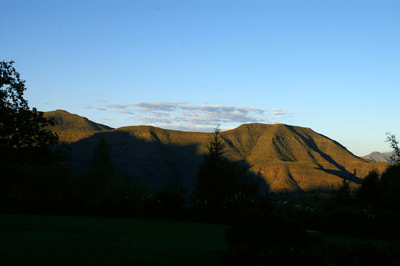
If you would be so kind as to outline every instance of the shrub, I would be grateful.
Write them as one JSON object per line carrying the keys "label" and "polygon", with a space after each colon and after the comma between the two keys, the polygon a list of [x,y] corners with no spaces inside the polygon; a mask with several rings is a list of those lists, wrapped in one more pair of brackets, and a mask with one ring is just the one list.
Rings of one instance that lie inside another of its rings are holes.
{"label": "shrub", "polygon": [[224,233],[226,241],[229,246],[229,254],[239,260],[241,260],[246,257],[256,257],[263,253],[263,256],[270,256],[274,254],[282,256],[294,248],[299,248],[309,245],[307,235],[301,226],[297,223],[286,219],[276,213],[272,213],[268,215],[264,215],[260,210],[251,210],[247,212],[242,212],[242,215],[236,219],[233,225],[228,227]]}
{"label": "shrub", "polygon": [[379,180],[380,176],[380,174],[376,171],[378,170],[373,170],[368,173],[368,174],[363,180],[362,184],[356,192],[355,196],[357,201],[358,201],[359,205],[366,206],[375,206],[379,205],[380,201],[381,201],[382,193]]}
{"label": "shrub", "polygon": [[332,188],[331,192],[332,198],[332,202],[330,202],[336,206],[350,205],[353,204],[352,188],[351,190],[350,185],[350,181],[345,177],[343,177],[342,184],[337,187],[339,188],[336,189]]}
{"label": "shrub", "polygon": [[128,217],[133,218],[131,217],[139,218],[141,214],[141,208],[143,199],[147,194],[147,187],[145,182],[139,178],[126,176],[126,175],[117,173],[109,177],[105,183],[98,188],[97,199],[98,213],[107,216]]}
{"label": "shrub", "polygon": [[66,212],[70,203],[69,194],[69,184],[72,173],[67,167],[55,165],[51,166],[47,165],[32,165],[26,164],[22,166],[17,164],[11,164],[3,167],[2,186],[1,193],[3,197],[1,207],[2,212],[21,213],[31,213],[56,214]]}
{"label": "shrub", "polygon": [[340,255],[336,260],[337,265],[343,264],[348,265],[372,265],[370,266],[379,265],[398,265],[399,261],[399,251],[394,248],[390,246],[383,248],[379,248],[377,244],[374,244],[370,242],[361,242],[355,244],[347,250],[343,250]]}
{"label": "shrub", "polygon": [[375,215],[370,213],[369,210],[354,206],[341,206],[332,210],[329,214],[327,218],[327,226],[326,231],[330,233],[343,235],[364,236],[374,236],[379,233],[376,223]]}
{"label": "shrub", "polygon": [[167,184],[156,193],[152,196],[147,197],[144,203],[144,215],[148,218],[157,219],[180,220],[185,219],[184,211],[183,207],[185,203],[185,198],[186,192],[183,186],[175,184]]}
{"label": "shrub", "polygon": [[380,178],[382,193],[383,191],[382,200],[382,206],[391,210],[395,212],[400,212],[399,206],[400,202],[400,197],[399,193],[400,189],[400,164],[395,165],[390,165],[381,175],[381,180]]}
{"label": "shrub", "polygon": [[400,226],[399,228],[400,220],[400,214],[390,211],[384,210],[380,210],[375,214],[377,227],[381,230],[379,230],[385,238],[396,241],[400,241]]}

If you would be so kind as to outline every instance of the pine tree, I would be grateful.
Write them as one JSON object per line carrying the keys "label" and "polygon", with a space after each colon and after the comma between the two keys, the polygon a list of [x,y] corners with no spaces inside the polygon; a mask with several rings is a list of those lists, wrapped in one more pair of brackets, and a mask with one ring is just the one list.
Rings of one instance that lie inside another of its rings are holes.
{"label": "pine tree", "polygon": [[197,199],[204,202],[206,201],[211,205],[219,205],[223,200],[233,196],[240,192],[249,196],[256,195],[259,191],[260,183],[255,180],[252,180],[247,174],[245,168],[237,166],[236,164],[223,157],[226,151],[226,147],[222,140],[218,126],[208,146],[208,153],[203,156],[203,160],[197,173],[197,181],[194,186],[194,193]]}

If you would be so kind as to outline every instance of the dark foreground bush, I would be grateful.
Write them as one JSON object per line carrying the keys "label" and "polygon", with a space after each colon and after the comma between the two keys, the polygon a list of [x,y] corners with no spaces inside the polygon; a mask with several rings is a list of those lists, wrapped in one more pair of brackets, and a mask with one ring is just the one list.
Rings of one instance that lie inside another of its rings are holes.
{"label": "dark foreground bush", "polygon": [[259,194],[252,197],[246,195],[241,193],[237,193],[232,197],[226,198],[219,204],[211,204],[206,201],[202,201],[195,199],[190,203],[191,208],[190,213],[192,221],[212,223],[231,225],[240,214],[240,213],[244,211],[257,211],[265,215],[271,213],[273,210],[273,208],[270,196],[268,194],[264,195]]}
{"label": "dark foreground bush", "polygon": [[305,230],[296,222],[287,220],[275,213],[268,215],[264,215],[259,211],[253,210],[248,212],[243,212],[241,216],[237,218],[233,225],[227,228],[224,235],[227,243],[229,246],[229,253],[240,260],[246,257],[269,256],[273,254],[280,256],[285,254],[294,248],[300,248],[305,247],[310,244]]}
{"label": "dark foreground bush", "polygon": [[66,167],[59,166],[37,165],[29,165],[10,164],[6,165],[2,165],[2,172],[0,175],[1,186],[0,191],[0,212],[7,213],[26,213],[49,214],[59,214],[67,212],[69,208],[68,187],[71,174],[70,170]]}
{"label": "dark foreground bush", "polygon": [[186,192],[182,185],[172,184],[166,185],[153,195],[146,197],[143,203],[144,209],[143,214],[144,218],[154,219],[171,220],[184,220],[186,215],[186,210],[184,206],[185,202],[185,198]]}
{"label": "dark foreground bush", "polygon": [[400,261],[400,253],[399,249],[392,246],[388,246],[384,248],[380,248],[375,244],[368,242],[355,243],[352,247],[340,246],[333,244],[316,244],[301,248],[295,247],[290,249],[286,249],[279,245],[269,245],[264,247],[261,251],[255,252],[243,252],[240,254],[233,254],[229,251],[222,257],[222,261],[226,262],[233,265],[313,265],[318,266],[322,265],[329,266],[339,265],[354,266],[362,265],[367,266],[383,265],[388,266],[395,265],[399,265]]}
{"label": "dark foreground bush", "polygon": [[347,235],[360,236],[365,236],[372,232],[369,231],[372,225],[372,217],[367,216],[363,209],[351,206],[342,206],[332,210],[327,217],[327,221],[326,232],[333,234]]}

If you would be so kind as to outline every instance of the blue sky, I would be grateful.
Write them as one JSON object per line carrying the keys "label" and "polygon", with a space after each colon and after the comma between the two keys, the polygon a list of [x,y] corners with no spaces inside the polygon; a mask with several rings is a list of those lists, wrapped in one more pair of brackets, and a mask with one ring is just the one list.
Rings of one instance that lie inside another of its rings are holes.
{"label": "blue sky", "polygon": [[385,133],[400,134],[399,116],[400,112],[400,1],[300,1],[187,1],[17,1],[4,2],[0,11],[0,60],[15,61],[14,66],[26,82],[25,98],[31,108],[35,107],[40,111],[64,110],[113,127],[148,125],[177,130],[211,132],[219,123],[222,130],[235,128],[244,123],[281,123],[309,128],[339,142],[356,155],[363,156],[373,151],[390,152]]}

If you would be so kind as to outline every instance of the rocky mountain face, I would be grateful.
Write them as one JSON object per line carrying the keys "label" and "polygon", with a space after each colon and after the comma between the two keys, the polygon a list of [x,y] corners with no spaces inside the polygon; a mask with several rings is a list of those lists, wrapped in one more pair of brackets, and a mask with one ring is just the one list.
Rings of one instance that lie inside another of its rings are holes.
{"label": "rocky mountain face", "polygon": [[[327,190],[342,183],[343,177],[347,178],[355,171],[357,176],[351,179],[351,185],[355,187],[359,185],[370,170],[376,169],[381,173],[389,164],[385,162],[376,162],[355,156],[339,143],[308,128],[277,124],[271,125],[255,123],[244,124],[236,128],[221,133],[226,149],[225,157],[235,163],[248,167],[248,172],[263,182],[262,191],[285,192],[296,193],[309,192],[315,190]],[[146,180],[152,194],[166,184],[174,182],[183,185],[186,190],[190,192],[194,183],[197,170],[213,133],[188,132],[173,130],[168,130],[150,126],[133,126],[114,129],[92,122],[85,118],[62,111],[46,112],[44,116],[58,116],[59,124],[49,129],[59,132],[60,140],[71,143],[70,162],[75,172],[88,168],[91,160],[94,146],[99,143],[101,137],[105,136],[109,144],[111,154],[119,170],[129,175],[137,176]]]}
{"label": "rocky mountain face", "polygon": [[362,157],[363,158],[371,160],[375,162],[385,162],[392,163],[390,159],[390,157],[395,153],[393,152],[388,152],[384,153],[378,152],[373,152],[367,155]]}

